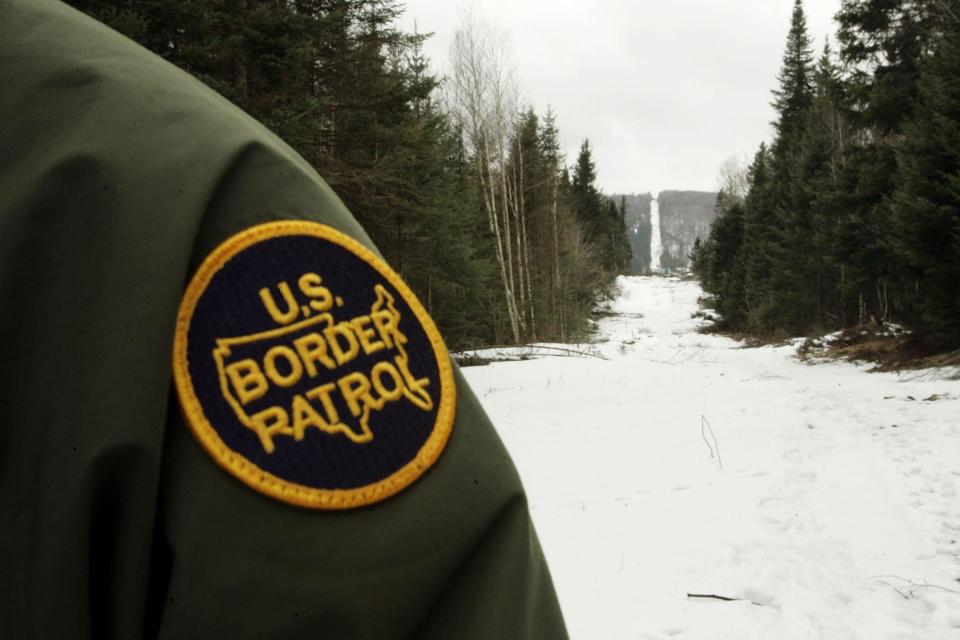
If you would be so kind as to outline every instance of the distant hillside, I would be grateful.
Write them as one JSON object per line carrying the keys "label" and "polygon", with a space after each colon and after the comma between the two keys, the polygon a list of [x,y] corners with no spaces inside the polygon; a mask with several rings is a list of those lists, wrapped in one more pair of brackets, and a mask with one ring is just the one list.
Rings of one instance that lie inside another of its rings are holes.
{"label": "distant hillside", "polygon": [[706,239],[716,214],[714,209],[717,194],[713,192],[691,191],[676,191],[666,190],[658,195],[663,251],[661,258],[661,268],[669,270],[687,268],[689,264],[689,254],[693,247],[696,238]]}
{"label": "distant hillside", "polygon": [[[650,267],[651,256],[650,251],[651,228],[650,219],[650,206],[652,197],[650,193],[622,195],[626,204],[626,215],[625,220],[632,253],[632,257],[629,267],[629,273],[638,274],[646,272]],[[616,195],[614,200],[618,202],[621,196]]]}
{"label": "distant hillside", "polygon": [[[697,237],[705,240],[715,216],[714,206],[717,194],[712,192],[665,190],[658,194],[663,251],[660,268],[668,270],[684,269],[689,266],[689,254]],[[650,252],[651,228],[650,213],[652,194],[648,193],[622,195],[626,203],[626,223],[633,256],[628,271],[633,274],[645,273],[650,269],[651,257]],[[613,196],[618,202],[621,195]]]}

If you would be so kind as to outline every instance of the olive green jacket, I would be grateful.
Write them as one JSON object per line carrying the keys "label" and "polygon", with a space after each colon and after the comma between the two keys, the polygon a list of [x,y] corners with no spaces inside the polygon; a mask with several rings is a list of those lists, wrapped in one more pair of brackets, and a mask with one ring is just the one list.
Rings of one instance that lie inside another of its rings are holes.
{"label": "olive green jacket", "polygon": [[0,0],[0,577],[0,638],[415,638],[460,639],[565,638],[566,632],[517,473],[490,422],[458,372],[456,420],[451,438],[435,466],[406,490],[376,505],[340,512],[300,509],[257,493],[219,468],[190,434],[171,388],[171,352],[177,311],[186,284],[203,258],[229,236],[259,223],[287,218],[321,221],[372,247],[371,241],[332,191],[301,157],[244,113],[191,77],[86,16],[51,0]]}

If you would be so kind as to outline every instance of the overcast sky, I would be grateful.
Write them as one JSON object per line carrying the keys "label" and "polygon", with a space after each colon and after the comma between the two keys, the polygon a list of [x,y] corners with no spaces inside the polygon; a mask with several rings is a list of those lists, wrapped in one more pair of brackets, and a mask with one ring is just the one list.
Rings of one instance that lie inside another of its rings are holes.
{"label": "overcast sky", "polygon": [[[473,5],[483,18],[506,32],[512,43],[512,57],[525,102],[542,114],[550,104],[555,112],[569,164],[573,162],[583,138],[589,138],[597,165],[599,186],[607,193],[656,192],[665,189],[716,190],[718,167],[729,156],[751,157],[761,142],[770,139],[771,94],[781,62],[794,0],[667,0],[597,0],[590,2],[569,2],[565,0],[478,0]],[[405,0],[407,10],[401,22],[406,28],[435,34],[424,47],[439,73],[446,71],[450,44],[459,22],[463,0]],[[808,27],[818,55],[826,34],[835,35],[834,16],[841,0],[805,0]]]}

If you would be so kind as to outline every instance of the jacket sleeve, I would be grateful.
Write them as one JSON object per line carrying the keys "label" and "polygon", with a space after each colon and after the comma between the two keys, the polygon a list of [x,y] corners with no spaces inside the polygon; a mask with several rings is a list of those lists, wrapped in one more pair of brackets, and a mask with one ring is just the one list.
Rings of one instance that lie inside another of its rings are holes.
{"label": "jacket sleeve", "polygon": [[0,305],[4,338],[0,419],[0,570],[9,585],[0,608],[0,637],[437,638],[565,638],[563,621],[516,470],[491,424],[458,372],[456,418],[450,440],[435,466],[403,492],[379,504],[339,513],[293,507],[255,492],[219,468],[190,434],[170,388],[170,354],[177,311],[185,285],[204,257],[231,235],[262,222],[300,218],[330,225],[375,251],[370,240],[333,192],[302,158],[249,117],[195,80],[110,30],[53,0],[0,0],[0,241]]}

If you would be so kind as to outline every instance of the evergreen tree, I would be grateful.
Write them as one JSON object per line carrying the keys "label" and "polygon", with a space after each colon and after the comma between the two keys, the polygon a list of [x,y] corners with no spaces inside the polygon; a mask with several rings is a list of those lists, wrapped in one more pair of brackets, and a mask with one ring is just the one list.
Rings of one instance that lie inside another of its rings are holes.
{"label": "evergreen tree", "polygon": [[846,254],[846,267],[843,288],[858,322],[909,314],[907,302],[912,296],[910,279],[890,240],[895,233],[889,205],[896,168],[895,148],[916,101],[920,64],[939,36],[941,19],[935,9],[941,0],[843,0],[838,17],[841,59],[847,68],[847,81],[851,102],[850,113],[858,144],[850,152],[853,173],[848,185],[849,200],[840,231],[840,250]]}
{"label": "evergreen tree", "polygon": [[564,159],[560,150],[559,135],[554,112],[549,106],[537,132],[538,149],[543,175],[543,206],[540,212],[540,246],[538,276],[544,295],[545,313],[540,316],[547,318],[546,326],[541,322],[542,326],[548,335],[563,336],[565,331],[560,310],[560,304],[563,297],[561,276],[560,243],[561,172],[565,171]]}
{"label": "evergreen tree", "polygon": [[818,330],[845,322],[845,312],[841,286],[845,269],[842,255],[837,250],[837,226],[841,219],[840,212],[847,208],[846,182],[849,176],[845,153],[850,131],[846,116],[845,89],[827,41],[819,60],[814,77],[814,94],[803,134],[798,157],[799,166],[798,181],[794,188],[803,191],[803,200],[808,208],[810,225],[799,249],[798,265],[803,273],[807,310],[801,330]]}
{"label": "evergreen tree", "polygon": [[936,8],[940,0],[842,0],[841,8],[836,16],[842,61],[848,66],[850,86],[856,103],[855,114],[861,127],[873,129],[875,136],[883,137],[899,132],[916,98],[920,64],[938,36],[943,13]]}
{"label": "evergreen tree", "polygon": [[[777,88],[773,92],[777,118],[774,124],[776,135],[771,151],[771,172],[769,202],[755,196],[751,202],[751,231],[759,230],[755,222],[763,219],[762,269],[758,260],[754,260],[750,273],[759,279],[750,294],[763,301],[755,305],[756,313],[751,317],[757,329],[767,332],[780,330],[797,331],[805,322],[805,313],[809,300],[806,274],[796,267],[806,259],[811,224],[801,158],[804,130],[813,100],[812,75],[812,52],[801,0],[795,0]],[[768,211],[758,211],[761,202],[772,208]]]}
{"label": "evergreen tree", "polygon": [[604,268],[611,273],[624,273],[629,263],[629,259],[631,255],[624,217],[625,203],[621,200],[621,207],[614,198],[607,198],[607,213],[603,226],[602,249],[604,257]]}
{"label": "evergreen tree", "polygon": [[707,251],[704,244],[699,236],[696,236],[689,258],[690,269],[693,274],[700,279],[701,285],[705,291],[710,291],[711,287],[708,274],[706,272],[706,267]]}
{"label": "evergreen tree", "polygon": [[779,87],[773,91],[774,99],[772,105],[777,113],[777,118],[774,124],[777,136],[773,149],[774,156],[781,159],[790,153],[792,147],[798,139],[812,100],[811,76],[813,55],[801,0],[795,0],[781,68],[778,77]]}
{"label": "evergreen tree", "polygon": [[596,180],[596,170],[589,141],[585,139],[580,148],[571,179],[571,190],[576,202],[576,212],[589,239],[593,240],[601,233],[603,209],[603,203],[602,198],[595,184]]}
{"label": "evergreen tree", "polygon": [[[896,249],[908,267],[915,284],[919,325],[941,335],[946,342],[954,345],[960,341],[960,205],[960,73],[960,23],[948,19],[944,36],[932,58],[923,66],[918,88],[918,101],[912,117],[904,126],[904,136],[897,148],[896,189],[892,198],[892,216]],[[944,10],[952,10],[954,16],[960,15],[960,2],[949,0]]]}
{"label": "evergreen tree", "polygon": [[627,268],[630,252],[625,223],[616,202],[605,197],[596,186],[596,170],[589,141],[585,140],[581,146],[574,169],[571,184],[571,192],[574,199],[576,213],[587,239],[594,244],[596,251],[601,257],[601,268],[609,274],[623,273]]}
{"label": "evergreen tree", "polygon": [[589,140],[584,140],[580,148],[571,179],[570,193],[573,200],[574,210],[586,240],[594,245],[604,256],[603,262],[605,267],[608,261],[606,247],[605,221],[608,216],[609,212],[603,197],[596,186],[596,171]]}
{"label": "evergreen tree", "polygon": [[741,209],[718,201],[718,217],[709,237],[695,251],[695,269],[728,327],[762,334],[803,332],[891,318],[940,336],[945,344],[960,344],[960,295],[956,283],[960,277],[960,110],[960,84],[956,79],[960,61],[958,0],[844,0],[839,14],[842,67],[835,62],[828,45],[813,67],[800,1],[796,1],[774,103],[776,136],[770,150],[761,147],[749,171],[749,190]]}
{"label": "evergreen tree", "polygon": [[772,268],[775,257],[779,223],[777,218],[774,176],[771,166],[771,152],[762,143],[749,170],[749,190],[743,205],[743,219],[744,319],[749,329],[762,333],[768,332],[777,325],[771,289]]}
{"label": "evergreen tree", "polygon": [[614,223],[614,232],[613,240],[615,255],[615,267],[618,273],[628,273],[630,264],[633,258],[629,235],[629,231],[627,223],[627,212],[626,197],[621,195],[619,206],[617,213],[617,219]]}
{"label": "evergreen tree", "polygon": [[459,137],[433,99],[436,81],[427,71],[427,62],[416,45],[409,53],[409,60],[396,65],[409,64],[410,111],[394,132],[397,148],[384,156],[384,167],[392,177],[388,184],[390,209],[373,228],[380,230],[377,240],[386,256],[417,293],[438,325],[443,327],[446,341],[454,346],[483,344],[490,338],[483,324],[476,321],[482,316],[481,301],[477,296],[493,275],[486,255],[489,249],[477,232],[483,225],[478,196],[468,178],[467,161],[462,152]]}
{"label": "evergreen tree", "polygon": [[[438,80],[430,73],[421,49],[424,36],[405,32],[396,25],[403,8],[398,0],[298,0],[286,2],[253,2],[249,0],[71,0],[74,6],[109,24],[210,85],[285,139],[334,188],[386,257],[424,301],[452,347],[537,338],[562,339],[585,334],[594,302],[605,293],[625,261],[622,212],[607,202],[595,185],[596,171],[588,147],[572,183],[563,161],[554,115],[549,110],[542,122],[531,108],[515,116],[508,86],[502,82],[490,92],[491,73],[476,80],[481,102],[494,99],[477,113],[484,117],[495,113],[496,123],[480,122],[473,140],[459,113],[446,112],[437,105]],[[489,63],[489,47],[477,58],[481,64]]]}
{"label": "evergreen tree", "polygon": [[691,260],[694,272],[700,277],[704,289],[713,296],[713,306],[721,315],[727,327],[733,329],[741,329],[746,319],[745,290],[744,208],[740,201],[721,190],[717,197],[717,213],[708,238],[702,245],[697,238]]}
{"label": "evergreen tree", "polygon": [[842,91],[828,42],[811,76],[810,100],[803,115],[802,127],[796,134],[791,155],[785,159],[785,166],[776,178],[781,196],[779,215],[781,221],[771,287],[776,303],[772,312],[778,320],[776,328],[796,334],[820,329],[826,326],[828,299],[832,297],[830,279],[833,274],[829,258],[833,242],[832,231],[835,225],[835,206],[839,203],[837,190],[838,174],[842,166],[842,149],[845,132],[840,109]]}

